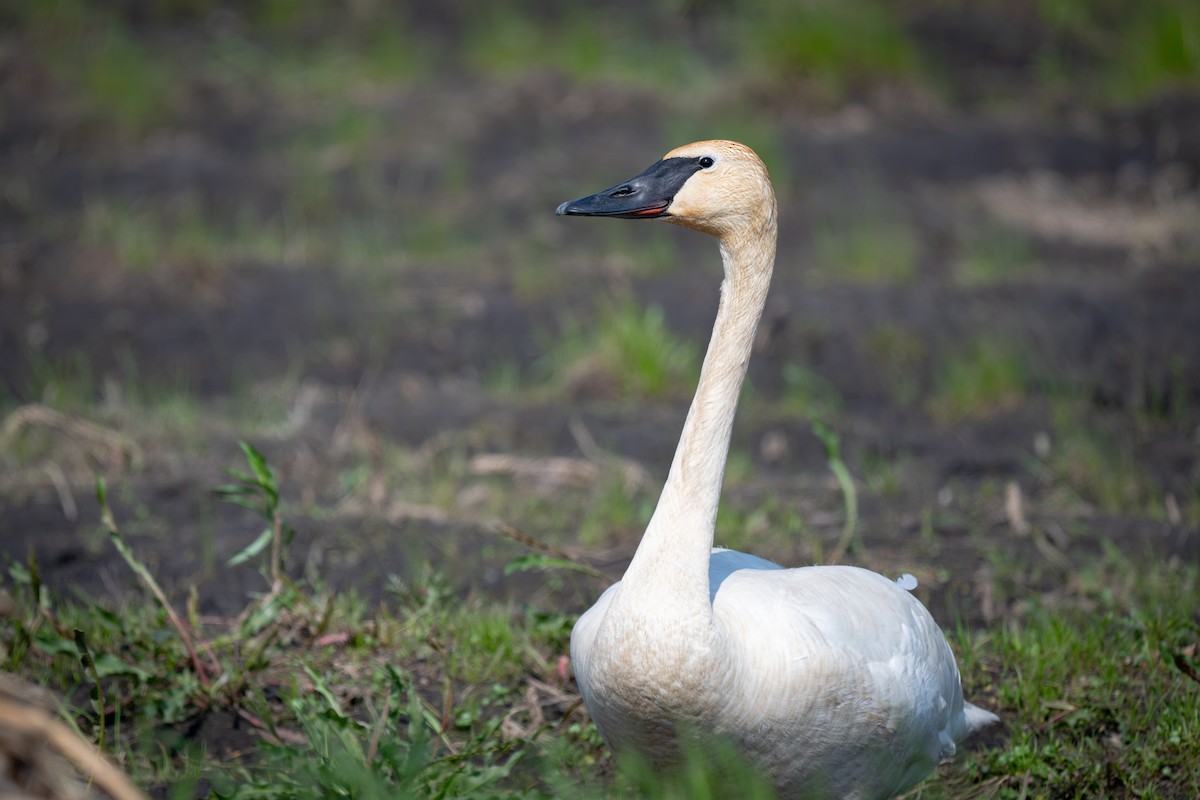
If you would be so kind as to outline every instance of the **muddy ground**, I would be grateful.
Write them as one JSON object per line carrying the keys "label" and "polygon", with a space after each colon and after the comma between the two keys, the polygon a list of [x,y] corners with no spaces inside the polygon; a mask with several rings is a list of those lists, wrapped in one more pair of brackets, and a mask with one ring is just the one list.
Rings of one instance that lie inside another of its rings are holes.
{"label": "muddy ground", "polygon": [[[32,553],[55,590],[107,598],[130,590],[135,580],[100,532],[92,476],[105,473],[126,536],[176,598],[196,584],[204,614],[232,615],[265,585],[253,566],[223,567],[262,527],[251,514],[211,495],[240,461],[238,439],[254,441],[278,471],[297,536],[291,569],[381,599],[389,580],[433,565],[464,592],[581,611],[601,587],[503,568],[526,549],[495,532],[495,518],[568,550],[617,578],[637,542],[636,518],[584,545],[569,527],[596,486],[551,475],[551,456],[598,463],[576,420],[604,453],[640,465],[651,483],[629,495],[644,506],[668,466],[691,388],[653,399],[613,397],[610,374],[547,389],[541,364],[568,318],[590,319],[609,297],[661,305],[669,329],[701,348],[712,323],[720,272],[715,246],[692,233],[647,224],[613,239],[604,221],[555,219],[554,206],[638,172],[672,145],[679,105],[649,89],[533,71],[496,77],[461,73],[376,84],[355,102],[381,124],[367,147],[344,156],[333,141],[315,155],[333,221],[390,213],[406,235],[422,208],[467,248],[448,255],[399,236],[365,265],[334,254],[169,255],[137,268],[104,235],[86,234],[89,207],[124,204],[139,214],[195,205],[219,232],[239,209],[264,226],[277,225],[299,183],[278,153],[308,130],[324,130],[332,112],[280,99],[256,85],[190,80],[170,121],[134,137],[63,100],[71,92],[17,41],[0,54],[0,390],[10,422],[0,481],[0,553],[16,562]],[[749,109],[772,133],[759,143],[781,195],[780,261],[733,446],[749,467],[730,479],[726,504],[741,511],[738,543],[756,541],[749,512],[768,501],[803,517],[806,536],[767,536],[759,549],[789,564],[810,563],[829,551],[841,530],[843,504],[807,415],[787,409],[789,367],[801,364],[833,388],[838,401],[828,413],[862,498],[858,564],[917,574],[939,620],[986,626],[1031,594],[1052,599],[1110,542],[1131,558],[1200,560],[1200,416],[1200,100],[1176,93],[1112,111],[1014,101],[989,105],[893,90],[823,106],[774,90],[746,100],[731,88],[710,107]],[[1007,341],[1033,367],[1018,392],[961,415],[938,413],[940,367],[976,339]],[[906,230],[915,270],[898,280],[844,277],[821,233],[845,225],[862,236],[877,216]],[[1045,468],[1070,422],[1112,444],[1081,458],[1118,460],[1137,485],[1126,500],[1096,496],[1096,481],[1072,483],[1069,460]],[[963,281],[960,268],[981,245],[977,229],[1018,243],[985,280]],[[510,516],[508,494],[562,496],[565,517]],[[471,468],[480,453],[532,459],[532,474],[496,477]],[[396,457],[447,482],[398,486],[389,466]],[[189,397],[188,417],[149,413],[157,397]],[[1079,400],[1069,421],[1053,415],[1059,378]],[[497,390],[492,375],[507,364],[530,391]],[[36,403],[97,427],[80,429],[53,415],[12,416]],[[731,124],[700,125],[689,106],[691,138],[726,136]],[[387,192],[383,212],[360,182],[364,168]],[[931,23],[921,35],[944,43],[945,32]],[[1032,532],[1013,519],[1013,493]],[[947,58],[972,58],[947,44]]]}

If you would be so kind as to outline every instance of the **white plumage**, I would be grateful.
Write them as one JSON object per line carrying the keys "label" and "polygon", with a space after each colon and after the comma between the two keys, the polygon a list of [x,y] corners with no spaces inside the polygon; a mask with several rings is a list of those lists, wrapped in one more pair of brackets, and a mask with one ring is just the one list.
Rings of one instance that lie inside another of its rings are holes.
{"label": "white plumage", "polygon": [[671,766],[681,758],[681,735],[728,737],[772,780],[782,798],[887,798],[916,784],[971,731],[997,720],[994,715],[964,702],[954,654],[928,611],[908,592],[916,583],[908,574],[896,581],[854,566],[822,566],[788,569],[752,555],[712,547],[717,506],[737,401],[774,265],[776,230],[775,198],[764,166],[751,150],[734,142],[710,141],[679,147],[637,177],[595,195],[560,205],[559,214],[666,219],[719,237],[725,270],[720,306],[699,383],[662,496],[624,579],[610,587],[579,620],[572,634],[571,654],[578,685],[600,732],[617,753],[635,751],[655,765]]}

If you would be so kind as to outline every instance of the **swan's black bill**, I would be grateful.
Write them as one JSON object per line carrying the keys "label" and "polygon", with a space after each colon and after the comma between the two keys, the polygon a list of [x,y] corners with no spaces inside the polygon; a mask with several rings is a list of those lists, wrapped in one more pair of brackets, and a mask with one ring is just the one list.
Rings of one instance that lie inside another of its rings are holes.
{"label": "swan's black bill", "polygon": [[691,176],[702,168],[698,159],[677,157],[658,161],[634,178],[593,195],[562,203],[556,210],[556,215],[596,216],[635,219],[651,219],[666,216],[667,209],[677,193]]}

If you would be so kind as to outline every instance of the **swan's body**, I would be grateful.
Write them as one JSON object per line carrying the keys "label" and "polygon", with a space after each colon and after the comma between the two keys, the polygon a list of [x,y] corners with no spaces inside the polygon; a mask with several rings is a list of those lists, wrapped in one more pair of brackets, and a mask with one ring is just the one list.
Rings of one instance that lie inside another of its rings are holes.
{"label": "swan's body", "polygon": [[624,578],[609,588],[573,628],[571,659],[584,700],[603,737],[617,751],[635,751],[655,765],[672,765],[681,757],[680,731],[728,737],[772,779],[781,797],[886,798],[919,782],[969,732],[997,718],[964,702],[958,670],[950,647],[928,611],[898,583],[860,568],[832,566],[786,569],[753,555],[713,548],[715,518],[736,404],[775,262],[776,202],[764,165],[751,150],[733,142],[711,141],[679,147],[636,178],[593,196],[561,205],[558,214],[666,219],[719,237],[725,272],[718,313],[696,393],[659,503]]}

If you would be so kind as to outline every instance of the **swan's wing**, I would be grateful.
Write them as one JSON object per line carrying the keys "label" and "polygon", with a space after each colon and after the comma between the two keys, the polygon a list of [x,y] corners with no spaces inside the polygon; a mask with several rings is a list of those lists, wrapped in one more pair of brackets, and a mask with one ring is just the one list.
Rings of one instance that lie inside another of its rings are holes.
{"label": "swan's wing", "polygon": [[733,573],[740,570],[784,570],[781,566],[766,559],[742,552],[720,548],[713,548],[710,558],[709,569],[709,580],[710,602],[715,601],[716,596],[723,582]]}
{"label": "swan's wing", "polygon": [[797,774],[815,764],[852,763],[861,776],[829,776],[834,783],[865,781],[897,792],[916,783],[942,757],[951,753],[967,731],[958,669],[947,641],[926,609],[899,584],[873,572],[851,567],[812,567],[800,569],[735,571],[726,577],[714,599],[714,613],[736,655],[739,697],[731,703],[749,712],[743,722],[750,730],[771,729],[776,740],[792,740],[785,746],[764,741],[756,746],[769,750],[779,746],[778,757],[807,759],[796,763]]}

